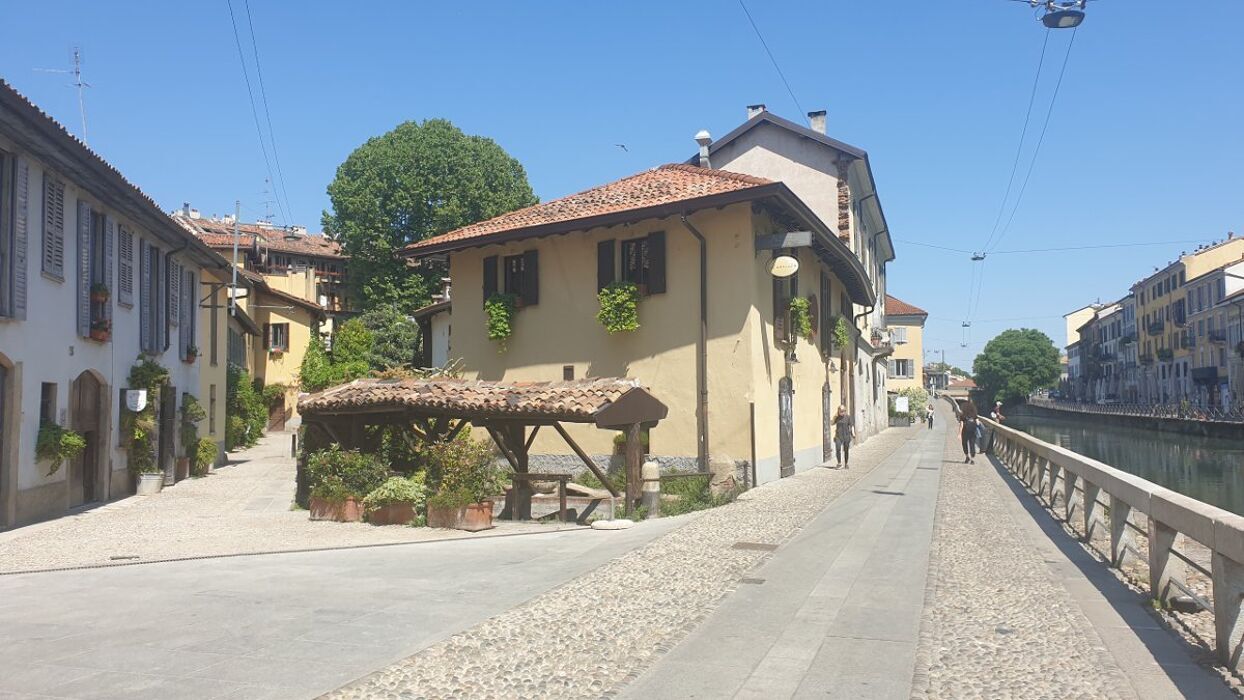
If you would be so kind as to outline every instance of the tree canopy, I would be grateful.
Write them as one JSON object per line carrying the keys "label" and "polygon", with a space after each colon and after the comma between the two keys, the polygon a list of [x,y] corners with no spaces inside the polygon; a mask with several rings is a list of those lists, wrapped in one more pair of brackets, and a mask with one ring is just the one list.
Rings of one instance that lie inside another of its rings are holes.
{"label": "tree canopy", "polygon": [[420,345],[418,325],[413,319],[391,306],[383,306],[369,310],[358,317],[358,321],[372,334],[373,342],[368,351],[368,361],[372,370],[381,371],[412,366]]}
{"label": "tree canopy", "polygon": [[465,134],[446,119],[431,119],[421,123],[403,122],[391,131],[372,138],[352,152],[340,166],[328,190],[333,212],[323,212],[323,230],[341,242],[346,253],[351,256],[350,277],[356,299],[364,310],[388,305],[406,312],[426,303],[440,271],[415,272],[394,254],[408,244],[538,202],[520,163],[489,138]]}
{"label": "tree canopy", "polygon": [[1009,402],[1023,399],[1036,389],[1054,387],[1060,375],[1059,354],[1051,339],[1039,330],[1031,329],[1011,329],[1003,332],[989,341],[974,362],[975,381],[986,400]]}

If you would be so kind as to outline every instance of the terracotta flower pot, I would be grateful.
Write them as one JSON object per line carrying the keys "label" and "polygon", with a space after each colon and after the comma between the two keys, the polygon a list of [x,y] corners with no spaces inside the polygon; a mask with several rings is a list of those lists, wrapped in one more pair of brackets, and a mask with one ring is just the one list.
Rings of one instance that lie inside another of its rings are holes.
{"label": "terracotta flower pot", "polygon": [[374,525],[404,525],[415,519],[415,510],[413,504],[407,502],[403,503],[398,502],[384,505],[368,514],[367,521]]}
{"label": "terracotta flower pot", "polygon": [[190,469],[190,459],[187,457],[180,457],[176,459],[175,480],[179,481],[189,477]]}
{"label": "terracotta flower pot", "polygon": [[466,506],[458,528],[466,531],[475,532],[493,528],[493,502],[489,500]]}
{"label": "terracotta flower pot", "polygon": [[463,508],[438,506],[429,505],[427,508],[427,523],[429,527],[438,528],[453,529],[457,528],[459,521],[464,510]]}
{"label": "terracotta flower pot", "polygon": [[340,501],[335,501],[313,496],[310,500],[309,508],[311,520],[324,520],[340,522],[360,522],[362,513],[359,500],[353,497]]}
{"label": "terracotta flower pot", "polygon": [[110,331],[99,329],[91,329],[88,336],[93,340],[101,342],[107,342],[110,338]]}

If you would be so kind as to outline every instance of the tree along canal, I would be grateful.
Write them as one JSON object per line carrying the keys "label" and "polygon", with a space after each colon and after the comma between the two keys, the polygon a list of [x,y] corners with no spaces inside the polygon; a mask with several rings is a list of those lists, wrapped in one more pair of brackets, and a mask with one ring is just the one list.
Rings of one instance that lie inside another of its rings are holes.
{"label": "tree along canal", "polygon": [[1178,492],[1244,516],[1244,442],[1219,438],[1209,438],[1098,424],[1094,421],[1026,415],[1009,415],[1005,424],[1047,442],[1055,444]]}

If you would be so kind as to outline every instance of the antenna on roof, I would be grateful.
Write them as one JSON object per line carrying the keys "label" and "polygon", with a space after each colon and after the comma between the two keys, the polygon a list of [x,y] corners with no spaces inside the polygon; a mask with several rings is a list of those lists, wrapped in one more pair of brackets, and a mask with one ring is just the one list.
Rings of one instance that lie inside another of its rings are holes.
{"label": "antenna on roof", "polygon": [[269,178],[264,179],[265,186],[262,193],[265,198],[262,202],[265,207],[265,213],[262,220],[271,225],[273,218],[273,214],[271,210],[271,206],[274,202],[274,200],[270,199],[271,193],[268,188],[271,184]]}
{"label": "antenna on roof", "polygon": [[73,69],[46,69],[36,68],[37,72],[44,72],[70,74],[74,76],[74,82],[69,86],[77,88],[82,128],[81,139],[84,145],[88,143],[86,114],[85,110],[84,89],[92,86],[83,81],[81,71],[81,56],[80,47],[74,46],[72,57]]}

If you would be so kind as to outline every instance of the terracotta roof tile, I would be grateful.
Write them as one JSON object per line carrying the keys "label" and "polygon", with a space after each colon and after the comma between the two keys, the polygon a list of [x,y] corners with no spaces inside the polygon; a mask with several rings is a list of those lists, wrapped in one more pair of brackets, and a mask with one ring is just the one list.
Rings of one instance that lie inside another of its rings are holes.
{"label": "terracotta roof tile", "polygon": [[953,389],[962,388],[973,389],[977,388],[977,386],[973,379],[969,378],[965,378],[952,381],[948,384],[948,388]]}
{"label": "terracotta roof tile", "polygon": [[311,414],[351,409],[411,408],[506,417],[535,417],[592,420],[595,414],[633,389],[640,388],[638,381],[613,378],[599,378],[556,382],[504,382],[450,379],[418,380],[361,379],[306,397],[299,401],[299,413]]}
{"label": "terracotta roof tile", "polygon": [[885,302],[885,313],[887,316],[894,315],[928,315],[927,311],[887,294]]}
{"label": "terracotta roof tile", "polygon": [[721,170],[708,169],[682,164],[667,164],[620,180],[565,197],[524,208],[409,245],[405,250],[412,251],[448,242],[477,238],[549,224],[568,222],[603,215],[635,210],[774,184],[768,179]]}
{"label": "terracotta roof tile", "polygon": [[[285,228],[239,223],[239,247],[252,247],[256,242],[273,251],[329,258],[345,258],[340,243],[321,235],[313,235],[295,232]],[[233,224],[223,220],[198,218],[194,219],[174,214],[174,219],[210,247],[219,248],[231,247],[233,243]]]}

